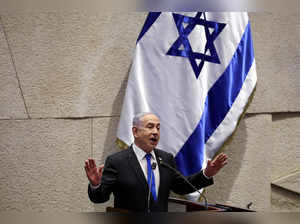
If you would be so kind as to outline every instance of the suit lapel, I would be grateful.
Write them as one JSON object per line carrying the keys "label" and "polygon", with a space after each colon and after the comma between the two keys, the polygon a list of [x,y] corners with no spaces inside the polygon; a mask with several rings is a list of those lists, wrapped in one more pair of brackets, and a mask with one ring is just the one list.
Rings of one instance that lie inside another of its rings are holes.
{"label": "suit lapel", "polygon": [[145,177],[138,160],[132,148],[132,146],[130,146],[128,150],[130,150],[128,156],[128,160],[129,168],[130,166],[136,175],[138,180],[142,185],[147,193],[148,189],[148,185]]}
{"label": "suit lapel", "polygon": [[154,151],[155,153],[156,158],[158,165],[160,176],[160,182],[158,192],[158,199],[159,199],[164,186],[165,186],[165,182],[163,181],[167,180],[168,177],[165,175],[168,175],[166,171],[164,166],[161,166],[160,161],[160,159],[163,159],[159,151],[155,149]]}

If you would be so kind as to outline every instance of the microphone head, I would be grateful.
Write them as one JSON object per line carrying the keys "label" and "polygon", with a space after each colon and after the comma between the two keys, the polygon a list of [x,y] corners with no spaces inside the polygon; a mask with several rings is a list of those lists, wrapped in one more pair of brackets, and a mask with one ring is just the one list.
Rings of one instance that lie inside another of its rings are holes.
{"label": "microphone head", "polygon": [[162,162],[162,158],[160,157],[158,157],[158,163],[161,164]]}
{"label": "microphone head", "polygon": [[157,165],[154,161],[151,165],[152,170],[155,170]]}

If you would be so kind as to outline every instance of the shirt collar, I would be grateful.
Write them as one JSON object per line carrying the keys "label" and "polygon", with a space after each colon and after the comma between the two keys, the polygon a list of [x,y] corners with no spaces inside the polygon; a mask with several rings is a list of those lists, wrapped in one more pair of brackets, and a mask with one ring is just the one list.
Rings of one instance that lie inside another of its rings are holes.
{"label": "shirt collar", "polygon": [[[140,161],[145,158],[145,156],[147,153],[141,149],[134,143],[133,144],[133,150],[135,153],[139,161]],[[151,154],[153,159],[156,160],[155,154],[153,149],[150,153]]]}

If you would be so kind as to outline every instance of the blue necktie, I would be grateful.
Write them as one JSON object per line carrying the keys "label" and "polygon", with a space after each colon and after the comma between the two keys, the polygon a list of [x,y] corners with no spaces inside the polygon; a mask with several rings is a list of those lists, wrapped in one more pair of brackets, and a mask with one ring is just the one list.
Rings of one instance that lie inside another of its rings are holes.
{"label": "blue necktie", "polygon": [[147,174],[148,182],[148,186],[150,186],[151,174],[152,176],[152,180],[151,187],[150,187],[152,195],[154,199],[154,201],[157,201],[156,191],[155,184],[155,178],[154,173],[152,169],[151,162],[151,154],[149,153],[145,155],[147,162]]}

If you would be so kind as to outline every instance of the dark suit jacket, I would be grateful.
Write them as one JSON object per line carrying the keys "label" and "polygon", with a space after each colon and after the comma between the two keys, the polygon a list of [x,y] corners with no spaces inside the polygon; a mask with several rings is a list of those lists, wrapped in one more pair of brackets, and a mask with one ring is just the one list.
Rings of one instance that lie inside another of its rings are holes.
{"label": "dark suit jacket", "polygon": [[[142,170],[132,147],[129,147],[128,149],[109,156],[106,160],[100,187],[96,189],[92,189],[88,186],[88,194],[91,201],[95,203],[100,203],[108,201],[111,193],[114,193],[114,207],[135,211],[147,211],[148,203],[147,199],[148,197],[148,185]],[[178,194],[186,194],[194,191],[180,176],[166,167],[161,165],[158,163],[160,175],[160,183],[158,193],[158,201],[154,202],[151,195],[150,206],[151,211],[168,211],[168,199],[170,190]],[[213,180],[205,178],[202,171],[187,178],[193,185],[199,189],[206,186],[213,184]],[[161,150],[155,149],[156,159],[161,158],[163,162],[167,163],[176,169],[175,161],[172,154],[165,152]]]}

